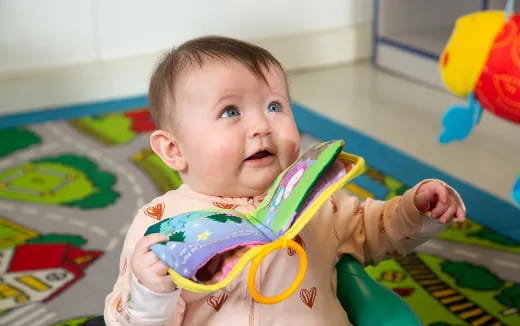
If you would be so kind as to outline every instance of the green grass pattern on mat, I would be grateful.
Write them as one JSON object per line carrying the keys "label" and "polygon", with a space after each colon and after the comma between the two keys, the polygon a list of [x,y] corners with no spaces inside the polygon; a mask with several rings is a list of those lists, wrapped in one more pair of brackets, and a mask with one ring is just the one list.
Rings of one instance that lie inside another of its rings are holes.
{"label": "green grass pattern on mat", "polygon": [[29,239],[37,237],[38,233],[26,227],[16,223],[14,223],[8,219],[0,217],[0,249],[15,247],[17,245],[25,242]]}
{"label": "green grass pattern on mat", "polygon": [[17,200],[21,200],[49,204],[57,204],[64,203],[86,197],[96,190],[86,175],[81,171],[72,167],[56,163],[43,163],[28,163],[17,166],[6,171],[0,174],[0,181],[3,185],[0,189],[0,197]]}
{"label": "green grass pattern on mat", "polygon": [[[426,254],[419,254],[420,258],[438,275],[440,279],[444,281],[451,286],[455,288],[462,294],[480,306],[486,309],[490,313],[507,325],[520,325],[520,315],[518,314],[507,316],[502,315],[501,312],[509,308],[504,306],[499,301],[495,299],[495,296],[501,293],[502,289],[489,291],[478,291],[463,287],[458,287],[456,284],[456,280],[446,273],[442,272],[441,265],[445,260],[438,257]],[[511,282],[505,282],[505,286],[511,286]]]}
{"label": "green grass pattern on mat", "polygon": [[9,141],[3,141],[0,147],[0,158],[8,155],[19,150],[24,149],[32,145],[41,143],[41,138],[36,134],[25,128],[21,127],[5,129],[0,130],[0,139]]}
{"label": "green grass pattern on mat", "polygon": [[[458,318],[450,312],[441,304],[436,300],[421,286],[412,278],[407,273],[405,269],[403,269],[401,265],[394,260],[387,260],[380,263],[376,266],[371,266],[366,268],[367,273],[373,278],[377,280],[382,284],[391,289],[400,288],[412,288],[414,289],[411,295],[403,298],[412,308],[417,314],[425,325],[429,325],[436,322],[443,321],[454,325],[461,324],[465,324],[462,320]],[[405,279],[399,282],[392,282],[381,279],[381,275],[387,271],[399,271],[407,275]]]}
{"label": "green grass pattern on mat", "polygon": [[[520,253],[520,244],[495,232],[488,228],[472,220],[467,220],[466,222],[453,224],[437,236],[438,238],[471,245],[476,245],[507,252]],[[487,235],[492,235],[492,237],[484,238]]]}
{"label": "green grass pattern on mat", "polygon": [[119,193],[112,190],[116,180],[113,174],[100,170],[97,164],[84,157],[68,154],[64,154],[56,157],[47,157],[28,163],[22,164],[0,172],[0,197],[37,203],[76,206],[86,209],[104,207],[111,204],[119,197]]}
{"label": "green grass pattern on mat", "polygon": [[64,205],[80,207],[84,209],[88,209],[105,207],[112,204],[121,195],[112,189],[117,180],[115,175],[109,172],[101,170],[97,164],[86,157],[69,154],[63,154],[59,156],[45,158],[35,161],[38,163],[51,163],[62,164],[66,166],[74,167],[84,173],[92,185],[93,189],[87,196],[79,196],[74,200],[63,203]]}
{"label": "green grass pattern on mat", "polygon": [[87,117],[72,121],[71,122],[75,127],[81,130],[85,133],[97,139],[98,141],[107,145],[116,145],[128,143],[130,141],[136,136],[135,132],[131,130],[132,121],[122,113],[118,112],[119,113],[113,113],[101,116]]}
{"label": "green grass pattern on mat", "polygon": [[81,326],[87,321],[93,318],[93,316],[89,317],[81,317],[64,321],[59,322],[51,325],[49,326]]}
{"label": "green grass pattern on mat", "polygon": [[178,173],[167,166],[162,161],[149,147],[132,156],[132,161],[146,173],[150,177],[161,193],[178,188],[183,183]]}

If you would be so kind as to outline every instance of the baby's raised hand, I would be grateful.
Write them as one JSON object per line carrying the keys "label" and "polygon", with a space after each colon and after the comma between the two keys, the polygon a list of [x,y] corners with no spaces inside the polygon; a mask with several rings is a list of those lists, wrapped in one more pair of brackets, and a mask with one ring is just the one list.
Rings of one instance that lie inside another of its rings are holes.
{"label": "baby's raised hand", "polygon": [[145,236],[138,241],[131,257],[131,267],[134,274],[138,281],[144,286],[150,290],[157,293],[166,293],[173,292],[176,288],[171,277],[168,274],[168,267],[166,264],[159,260],[155,253],[150,250],[150,247],[154,244],[166,241],[169,239],[167,235],[159,233],[153,233]]}
{"label": "baby's raised hand", "polygon": [[429,214],[432,218],[441,222],[442,223],[447,223],[455,220],[460,222],[466,219],[464,210],[455,194],[449,190],[446,184],[436,181],[430,181],[421,185],[417,190],[414,199],[415,207],[423,214],[429,212]]}

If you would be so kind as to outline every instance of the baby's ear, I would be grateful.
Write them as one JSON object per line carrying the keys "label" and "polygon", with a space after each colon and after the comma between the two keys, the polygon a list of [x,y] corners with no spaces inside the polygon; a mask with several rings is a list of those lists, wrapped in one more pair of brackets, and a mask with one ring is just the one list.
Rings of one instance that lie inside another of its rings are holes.
{"label": "baby's ear", "polygon": [[166,165],[174,170],[181,171],[185,170],[187,168],[187,164],[185,159],[180,149],[177,139],[170,133],[164,130],[155,130],[150,136],[150,144],[152,149],[162,160]]}

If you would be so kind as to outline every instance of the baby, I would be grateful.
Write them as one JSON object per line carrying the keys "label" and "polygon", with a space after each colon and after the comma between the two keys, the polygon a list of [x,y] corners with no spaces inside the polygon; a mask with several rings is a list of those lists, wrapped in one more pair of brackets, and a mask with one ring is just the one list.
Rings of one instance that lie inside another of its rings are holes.
{"label": "baby", "polygon": [[[169,240],[164,234],[143,235],[147,228],[162,219],[190,211],[223,208],[246,212],[254,211],[275,178],[299,156],[300,137],[291,111],[286,75],[280,63],[266,50],[244,42],[224,37],[204,37],[189,41],[168,53],[159,64],[152,77],[149,90],[150,107],[157,129],[150,136],[151,147],[167,166],[179,172],[184,182],[183,186],[159,196],[139,210],[128,231],[121,256],[119,276],[113,290],[106,298],[104,315],[107,325],[350,325],[348,317],[336,298],[335,265],[341,254],[351,254],[363,264],[374,264],[395,252],[404,254],[442,230],[447,222],[465,219],[465,208],[458,194],[442,181],[424,180],[401,196],[385,201],[367,199],[364,203],[342,191],[338,191],[324,204],[297,238],[307,252],[309,266],[304,280],[297,292],[283,302],[273,305],[257,304],[247,290],[248,267],[221,291],[209,294],[189,292],[176,287],[167,271],[167,266],[149,249],[153,244]],[[265,296],[277,295],[292,283],[299,266],[299,257],[289,250],[279,250],[268,256],[261,265],[257,275],[257,289]],[[219,258],[198,276],[211,284],[222,272],[222,267],[245,252],[242,248]]]}

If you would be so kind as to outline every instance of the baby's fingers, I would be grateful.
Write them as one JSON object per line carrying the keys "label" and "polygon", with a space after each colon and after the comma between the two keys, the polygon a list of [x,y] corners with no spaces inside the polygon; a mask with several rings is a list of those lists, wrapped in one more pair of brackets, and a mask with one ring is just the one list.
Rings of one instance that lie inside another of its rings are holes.
{"label": "baby's fingers", "polygon": [[440,222],[442,223],[446,223],[450,221],[455,215],[456,211],[456,206],[449,206],[439,219]]}
{"label": "baby's fingers", "polygon": [[450,202],[444,203],[440,202],[442,201],[437,201],[436,205],[435,206],[431,211],[431,217],[435,219],[440,219],[441,217],[447,210],[450,206]]}
{"label": "baby's fingers", "polygon": [[459,206],[457,208],[456,215],[456,219],[458,222],[462,222],[466,220],[466,215],[463,209]]}
{"label": "baby's fingers", "polygon": [[168,272],[168,266],[160,261],[152,266],[152,270],[157,276],[156,281],[157,279],[158,285],[156,288],[157,292],[164,293],[172,292],[177,288],[171,277]]}
{"label": "baby's fingers", "polygon": [[449,196],[448,190],[446,184],[437,182],[436,184],[435,182],[435,189],[440,202],[440,203],[444,204],[448,204],[449,199],[448,198],[448,194]]}
{"label": "baby's fingers", "polygon": [[166,275],[165,275],[160,278],[161,286],[161,287],[158,292],[161,293],[167,293],[175,291],[177,288],[176,284],[173,281],[172,277],[168,274]]}
{"label": "baby's fingers", "polygon": [[168,265],[163,262],[159,260],[157,260],[151,267],[151,269],[155,275],[161,275],[161,276],[169,274],[168,273]]}
{"label": "baby's fingers", "polygon": [[145,254],[145,253],[150,251],[150,247],[155,244],[161,242],[167,241],[170,238],[166,235],[161,233],[154,233],[145,236],[138,241],[136,245],[135,250],[136,253]]}

